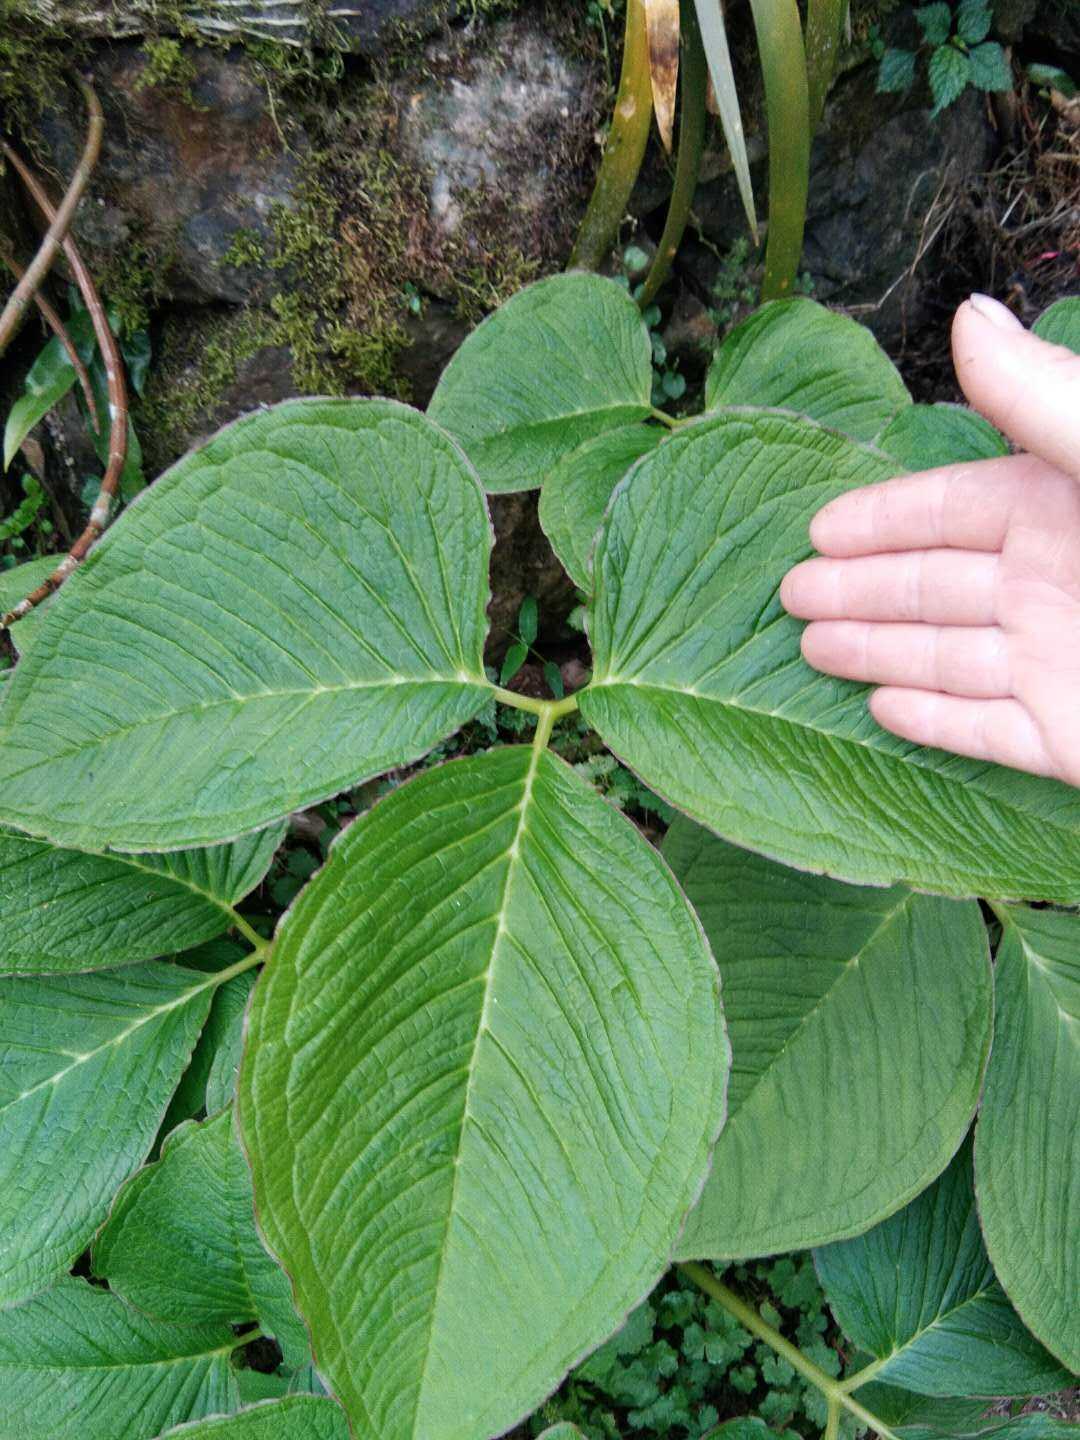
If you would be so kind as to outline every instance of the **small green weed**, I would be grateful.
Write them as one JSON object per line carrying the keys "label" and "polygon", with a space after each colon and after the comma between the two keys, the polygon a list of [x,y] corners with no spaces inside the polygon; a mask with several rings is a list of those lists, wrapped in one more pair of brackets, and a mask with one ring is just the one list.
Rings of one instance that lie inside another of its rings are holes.
{"label": "small green weed", "polygon": [[886,46],[875,26],[869,36],[872,52],[879,62],[877,88],[880,93],[900,93],[910,90],[916,79],[920,57],[924,57],[933,101],[932,116],[937,116],[970,87],[984,92],[1009,90],[1014,82],[1007,55],[1000,44],[987,38],[993,21],[990,0],[962,0],[954,9],[944,0],[916,7],[915,14],[923,39],[918,51]]}

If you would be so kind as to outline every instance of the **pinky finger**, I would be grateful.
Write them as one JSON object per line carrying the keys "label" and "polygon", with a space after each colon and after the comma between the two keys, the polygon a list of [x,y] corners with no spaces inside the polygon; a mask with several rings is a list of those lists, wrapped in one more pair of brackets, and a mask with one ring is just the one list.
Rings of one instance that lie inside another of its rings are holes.
{"label": "pinky finger", "polygon": [[1031,717],[1021,703],[1013,699],[969,699],[924,690],[882,686],[871,695],[870,707],[873,717],[883,728],[916,743],[1043,776],[1054,776],[1057,772]]}

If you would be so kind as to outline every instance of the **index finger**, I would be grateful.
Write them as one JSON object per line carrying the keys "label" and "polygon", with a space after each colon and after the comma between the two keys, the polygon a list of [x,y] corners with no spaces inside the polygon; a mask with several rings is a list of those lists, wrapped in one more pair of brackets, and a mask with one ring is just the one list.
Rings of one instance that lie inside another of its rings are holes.
{"label": "index finger", "polygon": [[1064,477],[1044,462],[1030,455],[997,458],[940,468],[890,480],[849,492],[824,506],[811,521],[810,540],[821,554],[842,558],[885,552],[939,548],[969,549],[992,552],[1000,550],[1019,501],[1039,484],[1060,484]]}

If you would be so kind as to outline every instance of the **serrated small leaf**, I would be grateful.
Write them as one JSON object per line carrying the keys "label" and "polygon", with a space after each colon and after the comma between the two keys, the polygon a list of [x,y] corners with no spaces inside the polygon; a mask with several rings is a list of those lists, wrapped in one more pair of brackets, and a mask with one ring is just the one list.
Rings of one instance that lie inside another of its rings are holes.
{"label": "serrated small leaf", "polygon": [[822,504],[851,488],[885,479],[896,467],[878,452],[793,417],[747,411],[708,418],[683,427],[635,467],[612,501],[594,556],[595,596],[588,621],[595,666],[592,683],[578,695],[582,715],[650,789],[723,837],[787,863],[859,883],[898,884],[959,896],[1021,895],[1070,903],[1080,902],[1080,793],[1065,785],[914,746],[878,728],[866,708],[867,687],[812,672],[799,656],[802,626],[784,613],[777,591],[784,573],[810,553],[807,528]]}
{"label": "serrated small leaf", "polygon": [[675,1253],[680,1258],[738,1259],[787,1251],[858,1233],[908,1201],[941,1171],[966,1133],[976,1106],[991,1035],[992,985],[986,932],[977,903],[936,899],[904,889],[857,888],[785,868],[727,844],[680,817],[665,837],[664,853],[704,925],[719,961],[733,1060],[728,1116],[701,1199],[691,1213]]}
{"label": "serrated small leaf", "polygon": [[1065,347],[1080,355],[1080,297],[1067,297],[1053,303],[1037,318],[1032,327],[1033,333],[1048,342]]}
{"label": "serrated small leaf", "polygon": [[989,40],[970,49],[968,56],[971,84],[981,92],[999,92],[1012,89],[1014,81],[1008,58],[1002,46]]}
{"label": "serrated small leaf", "polygon": [[76,1278],[65,1278],[26,1304],[0,1311],[0,1440],[120,1440],[148,1440],[170,1426],[235,1409],[239,1401],[229,1361],[237,1339],[229,1326],[162,1325],[138,1313],[116,1296]]}
{"label": "serrated small leaf", "polygon": [[528,647],[524,642],[515,641],[508,649],[504,657],[500,671],[499,682],[501,686],[505,686],[517,675],[528,656]]}
{"label": "serrated small leaf", "polygon": [[965,1143],[941,1178],[906,1208],[859,1238],[820,1248],[813,1253],[818,1274],[838,1324],[860,1349],[882,1361],[875,1379],[926,1395],[1021,1396],[1046,1393],[1069,1383],[1069,1375],[1025,1328],[995,1277],[980,1231],[972,1180],[971,1146]]}
{"label": "serrated small leaf", "polygon": [[649,336],[637,307],[626,291],[609,279],[573,271],[531,284],[516,294],[470,334],[445,369],[428,408],[428,415],[460,442],[488,491],[514,491],[538,487],[562,457],[593,436],[649,414],[652,373]]}
{"label": "serrated small leaf", "polygon": [[261,881],[282,838],[283,826],[275,825],[230,844],[192,851],[142,855],[98,854],[61,847],[0,826],[0,974],[26,974],[83,971],[107,968],[178,952],[222,933],[232,924],[232,907]]}
{"label": "serrated small leaf", "polygon": [[1080,915],[1016,906],[998,908],[1004,929],[995,964],[996,1032],[1004,1041],[995,1045],[988,1073],[975,1144],[976,1187],[983,1230],[996,1273],[1026,1324],[1063,1363],[1080,1373],[1080,1264],[1078,1188],[1080,1145],[1077,1130],[1077,1098],[1080,1094]]}
{"label": "serrated small leaf", "polygon": [[159,1440],[349,1440],[349,1429],[342,1409],[331,1399],[297,1394],[246,1407],[229,1416],[220,1416],[170,1429]]}
{"label": "serrated small leaf", "polygon": [[928,74],[934,105],[931,111],[932,119],[957,100],[969,83],[973,82],[973,72],[968,54],[948,44],[942,44],[932,53],[928,65]]}
{"label": "serrated small leaf", "polygon": [[587,441],[564,457],[547,478],[541,491],[539,506],[540,523],[564,569],[577,586],[587,592],[591,587],[591,551],[605,511],[615,487],[635,462],[658,445],[664,437],[664,430],[639,423],[618,428]]}
{"label": "serrated small leaf", "polygon": [[880,60],[877,77],[876,88],[879,93],[903,93],[910,89],[914,83],[916,71],[916,52],[894,47],[884,50]]}
{"label": "serrated small leaf", "polygon": [[1067,100],[1075,98],[1080,89],[1069,74],[1058,66],[1040,63],[1031,63],[1026,68],[1026,76],[1032,83],[1051,90],[1055,90]]}
{"label": "serrated small leaf", "polygon": [[255,1229],[250,1173],[233,1131],[231,1108],[203,1122],[185,1122],[163,1144],[160,1159],[139,1171],[120,1189],[106,1223],[93,1245],[92,1272],[143,1313],[162,1321],[256,1323],[280,1344],[287,1365],[303,1365],[311,1352],[306,1331],[292,1309],[289,1282],[262,1247]]}
{"label": "serrated small leaf", "polygon": [[169,1098],[186,1065],[209,1008],[214,977],[155,962],[91,975],[51,976],[0,980],[0,1195],[0,1305],[12,1304],[43,1288],[74,1261],[104,1219],[115,1191],[144,1159],[157,1132]]}
{"label": "serrated small leaf", "polygon": [[969,45],[984,40],[989,32],[992,21],[991,9],[989,0],[960,0],[956,15],[956,32],[960,40]]}
{"label": "serrated small leaf", "polygon": [[424,772],[390,794],[347,831],[285,919],[252,1000],[239,1093],[245,1147],[252,1161],[259,1226],[293,1278],[297,1303],[315,1338],[319,1367],[358,1429],[383,1440],[500,1434],[536,1406],[580,1356],[612,1331],[663,1271],[720,1123],[728,1058],[712,960],[696,918],[660,857],[635,829],[550,753],[516,745]]}
{"label": "serrated small leaf", "polygon": [[535,596],[530,595],[525,597],[520,608],[518,618],[518,631],[521,639],[529,646],[533,645],[537,637],[538,627],[538,604]]}
{"label": "serrated small leaf", "polygon": [[238,421],[181,461],[121,515],[60,592],[29,655],[17,666],[0,706],[0,819],[63,844],[129,850],[166,850],[227,840],[420,755],[477,713],[492,693],[482,666],[490,527],[478,482],[454,444],[419,414],[391,401],[290,401]]}
{"label": "serrated small leaf", "polygon": [[792,410],[861,440],[874,440],[899,411],[912,403],[901,377],[869,330],[807,298],[768,302],[728,334],[715,355],[706,378],[705,408],[757,406]]}
{"label": "serrated small leaf", "polygon": [[[0,570],[0,614],[6,613],[26,598],[55,571],[64,556],[54,555],[33,559],[8,570]],[[50,602],[46,601],[14,624],[8,634],[19,656],[24,655],[38,630]]]}
{"label": "serrated small leaf", "polygon": [[952,30],[952,11],[946,0],[935,0],[935,2],[915,8],[915,17],[926,43],[935,46],[944,45],[948,39]]}
{"label": "serrated small leaf", "polygon": [[58,338],[53,337],[43,347],[27,374],[24,383],[24,392],[12,405],[5,425],[3,467],[6,471],[26,437],[34,427],[68,392],[76,381],[76,372]]}
{"label": "serrated small leaf", "polygon": [[1008,441],[984,417],[962,406],[937,403],[932,405],[912,404],[901,411],[878,438],[877,445],[908,471],[918,471],[952,463],[999,457],[1009,453]]}

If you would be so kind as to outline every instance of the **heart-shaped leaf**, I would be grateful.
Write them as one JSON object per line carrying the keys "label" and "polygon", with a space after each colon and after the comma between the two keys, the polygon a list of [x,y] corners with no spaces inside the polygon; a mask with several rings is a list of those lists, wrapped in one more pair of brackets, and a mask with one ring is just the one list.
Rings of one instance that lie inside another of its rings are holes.
{"label": "heart-shaped leaf", "polygon": [[777,592],[785,571],[809,554],[808,522],[821,505],[846,490],[888,477],[892,469],[877,453],[804,420],[749,412],[706,419],[677,432],[636,466],[613,499],[593,558],[595,596],[589,622],[595,661],[594,681],[580,696],[581,713],[649,787],[719,835],[803,869],[820,870],[856,883],[897,884],[951,894],[1080,900],[1080,793],[1057,783],[915,746],[881,730],[867,712],[867,687],[815,673],[800,659],[801,624],[785,614]]}
{"label": "heart-shaped leaf", "polygon": [[80,1279],[67,1278],[26,1304],[0,1312],[0,1440],[113,1440],[148,1440],[169,1426],[235,1409],[239,1401],[228,1358],[238,1342],[229,1325],[163,1325],[140,1314],[117,1297]]}
{"label": "heart-shaped leaf", "polygon": [[516,491],[540,486],[560,458],[594,435],[649,415],[652,378],[650,338],[631,295],[612,281],[590,273],[574,272],[539,281],[516,294],[470,334],[445,369],[428,408],[428,415],[460,442],[488,491]]}
{"label": "heart-shaped leaf", "polygon": [[996,1272],[1022,1318],[1052,1352],[1074,1371],[1080,1371],[1080,1214],[1077,1161],[1077,1098],[1080,1094],[1080,916],[1019,906],[1000,907],[1003,933],[995,964],[995,1032],[1002,1038],[992,1052],[975,1144],[976,1185],[983,1231]]}
{"label": "heart-shaped leaf", "polygon": [[665,839],[664,852],[706,929],[719,963],[733,1058],[728,1117],[701,1200],[690,1216],[676,1252],[683,1258],[744,1258],[801,1248],[858,1233],[907,1202],[938,1175],[964,1137],[976,1105],[991,1035],[992,987],[986,931],[977,904],[919,895],[906,888],[857,888],[785,868],[727,844],[681,818]]}
{"label": "heart-shaped leaf", "polygon": [[378,1437],[471,1437],[501,1433],[536,1406],[583,1353],[604,1339],[664,1271],[683,1218],[701,1183],[722,1114],[728,1056],[713,962],[696,918],[664,863],[637,830],[548,752],[518,745],[425,772],[381,801],[336,842],[326,866],[288,912],[252,999],[239,1093],[242,1130],[254,1173],[257,1217],[268,1243],[290,1274],[321,1370],[358,1431]]}
{"label": "heart-shaped leaf", "polygon": [[769,302],[729,333],[718,350],[707,375],[705,397],[707,410],[736,406],[760,406],[793,410],[860,440],[873,441],[912,400],[899,374],[868,328],[807,298]]}
{"label": "heart-shaped leaf", "polygon": [[293,401],[238,421],[182,460],[124,513],[66,585],[5,691],[0,713],[0,819],[63,844],[99,849],[162,850],[227,840],[419,755],[474,715],[491,695],[482,664],[490,529],[482,493],[457,448],[422,416],[390,401]]}
{"label": "heart-shaped leaf", "polygon": [[965,1143],[943,1175],[913,1203],[861,1237],[815,1250],[815,1263],[833,1313],[849,1339],[878,1361],[875,1378],[922,1394],[934,1396],[969,1395],[1004,1396],[1042,1394],[1066,1385],[1070,1377],[1023,1326],[996,1279],[982,1240],[972,1181],[971,1146]]}
{"label": "heart-shaped leaf", "polygon": [[563,457],[548,476],[541,491],[539,506],[540,523],[562,565],[576,585],[586,591],[591,589],[591,551],[614,488],[634,463],[663,440],[664,430],[638,423],[608,431],[587,441]]}
{"label": "heart-shaped leaf", "polygon": [[118,1194],[107,1222],[93,1245],[93,1273],[109,1282],[110,1288],[151,1318],[164,1321],[256,1323],[278,1342],[289,1365],[304,1365],[310,1350],[307,1334],[292,1309],[288,1280],[263,1249],[255,1230],[250,1174],[234,1133],[230,1108],[201,1123],[185,1122],[167,1138],[158,1161],[137,1172]]}
{"label": "heart-shaped leaf", "polygon": [[52,845],[12,830],[0,829],[0,973],[17,974],[91,970],[125,964],[183,950],[224,932],[232,922],[232,906],[259,885],[285,832],[280,824],[223,846],[162,854],[96,854]]}
{"label": "heart-shaped leaf", "polygon": [[0,1305],[12,1304],[42,1289],[75,1260],[104,1218],[116,1189],[144,1160],[207,1014],[215,978],[171,965],[156,963],[96,974],[0,980],[0,1203]]}

